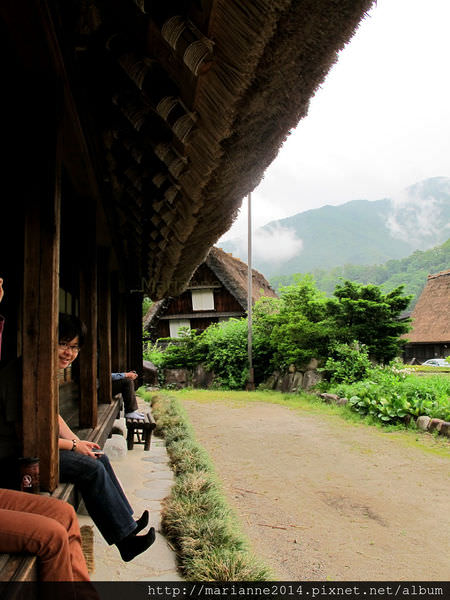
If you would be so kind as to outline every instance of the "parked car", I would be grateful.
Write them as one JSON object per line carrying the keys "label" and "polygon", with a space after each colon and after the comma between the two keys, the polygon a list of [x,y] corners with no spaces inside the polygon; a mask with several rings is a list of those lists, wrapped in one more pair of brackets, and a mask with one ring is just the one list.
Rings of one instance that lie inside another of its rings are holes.
{"label": "parked car", "polygon": [[424,366],[447,367],[450,367],[450,362],[449,362],[445,359],[439,358],[435,358],[437,359],[430,359],[421,364]]}

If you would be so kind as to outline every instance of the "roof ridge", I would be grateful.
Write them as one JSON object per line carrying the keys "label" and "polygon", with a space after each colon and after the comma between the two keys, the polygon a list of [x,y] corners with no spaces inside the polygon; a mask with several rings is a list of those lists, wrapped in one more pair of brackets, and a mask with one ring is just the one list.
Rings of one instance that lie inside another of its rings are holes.
{"label": "roof ridge", "polygon": [[446,269],[448,270],[444,270],[437,273],[428,275],[428,279],[431,279],[447,275],[450,275],[450,269]]}

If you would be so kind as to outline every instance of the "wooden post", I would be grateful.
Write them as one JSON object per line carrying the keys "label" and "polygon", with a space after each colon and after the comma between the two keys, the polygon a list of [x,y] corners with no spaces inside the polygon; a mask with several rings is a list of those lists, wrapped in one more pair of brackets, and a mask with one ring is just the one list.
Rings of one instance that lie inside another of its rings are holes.
{"label": "wooden post", "polygon": [[254,380],[253,355],[252,342],[252,266],[252,229],[251,206],[251,192],[248,195],[248,268],[248,314],[248,359],[249,371],[248,380],[246,388],[249,391],[254,391],[255,387]]}
{"label": "wooden post", "polygon": [[128,370],[127,359],[127,306],[124,293],[119,292],[118,297],[118,310],[117,333],[117,366],[118,364],[117,371]]}
{"label": "wooden post", "polygon": [[111,374],[112,370],[111,353],[111,291],[109,267],[109,249],[105,248],[100,248],[98,258],[98,300],[99,304],[98,321],[99,368],[99,403],[111,403],[112,399],[112,391]]}
{"label": "wooden post", "polygon": [[134,292],[128,296],[127,308],[128,326],[127,332],[128,344],[128,368],[136,370],[139,374],[141,383],[142,380],[143,366],[143,353],[142,330],[142,309],[143,293],[139,292]]}
{"label": "wooden post", "polygon": [[120,369],[120,364],[118,356],[119,348],[118,334],[119,324],[119,293],[118,272],[114,270],[111,274],[111,282],[110,286],[111,292],[111,368],[112,372],[118,372]]}
{"label": "wooden post", "polygon": [[87,327],[87,334],[83,349],[79,356],[80,364],[80,406],[79,423],[81,428],[95,427],[97,423],[97,259],[95,225],[95,204],[86,202],[84,206],[86,225],[83,239],[80,269],[80,317]]}
{"label": "wooden post", "polygon": [[[42,489],[53,491],[58,483],[58,426],[57,422],[58,408],[57,353],[58,341],[57,330],[59,287],[60,215],[61,200],[59,159],[55,161],[56,151],[53,160],[48,162],[38,161],[42,170],[39,175],[42,179],[30,197],[26,207],[24,239],[24,280],[22,352],[23,360],[23,456],[32,457],[37,456],[40,460],[40,478]],[[45,134],[51,138],[51,130]]]}

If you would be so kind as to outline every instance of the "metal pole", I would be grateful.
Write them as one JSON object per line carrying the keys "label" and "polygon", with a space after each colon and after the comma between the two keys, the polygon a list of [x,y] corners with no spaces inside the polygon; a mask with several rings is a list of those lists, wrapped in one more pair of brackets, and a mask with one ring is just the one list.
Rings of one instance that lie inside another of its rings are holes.
{"label": "metal pole", "polygon": [[251,207],[251,192],[248,195],[248,304],[247,302],[248,310],[248,355],[249,373],[247,386],[247,390],[255,390],[254,381],[254,375],[252,351],[252,230]]}

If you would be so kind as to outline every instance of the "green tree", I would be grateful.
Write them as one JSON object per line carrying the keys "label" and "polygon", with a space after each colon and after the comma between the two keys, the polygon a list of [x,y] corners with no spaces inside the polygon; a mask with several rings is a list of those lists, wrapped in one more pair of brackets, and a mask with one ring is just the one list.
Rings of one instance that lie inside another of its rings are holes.
{"label": "green tree", "polygon": [[384,294],[378,286],[358,284],[347,280],[336,286],[333,299],[328,300],[327,307],[329,315],[334,321],[337,328],[337,339],[346,343],[350,343],[356,340],[367,346],[370,356],[377,361],[387,363],[399,355],[401,348],[405,341],[400,338],[401,335],[408,332],[410,328],[410,319],[400,319],[401,313],[408,307],[411,297],[403,295],[403,286],[399,286],[388,293]]}
{"label": "green tree", "polygon": [[[326,298],[324,294],[318,290],[311,275],[307,275],[303,277],[296,277],[296,283],[290,286],[282,287],[280,299],[276,302],[270,302],[266,298],[263,304],[257,304],[255,308],[255,323],[254,327],[256,352],[255,371],[261,372],[268,369],[282,369],[293,363],[299,366],[304,364],[314,357],[325,357],[331,334],[330,323],[327,315]],[[267,369],[263,369],[260,365],[265,355],[268,359]]]}
{"label": "green tree", "polygon": [[370,361],[367,348],[357,342],[353,342],[353,344],[344,344],[340,343],[331,345],[329,351],[329,356],[323,367],[318,369],[331,384],[342,383],[350,384],[366,378],[373,369],[372,363]]}

